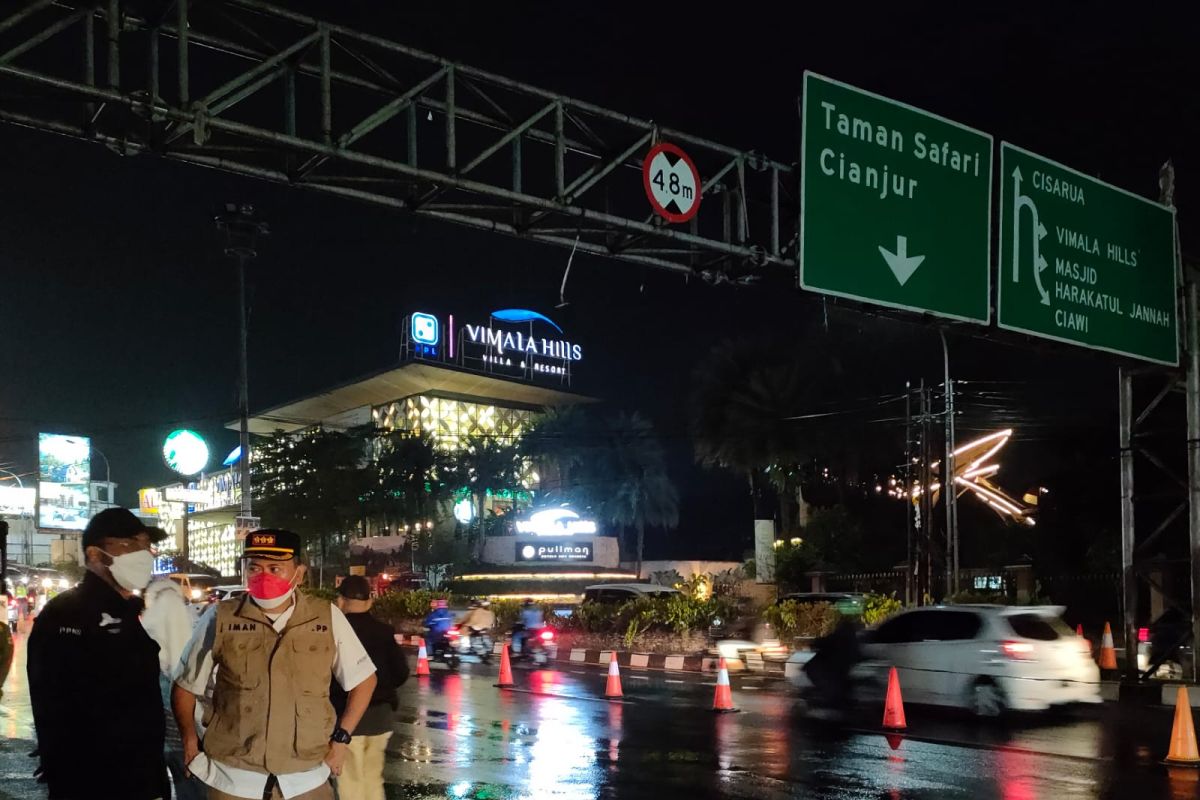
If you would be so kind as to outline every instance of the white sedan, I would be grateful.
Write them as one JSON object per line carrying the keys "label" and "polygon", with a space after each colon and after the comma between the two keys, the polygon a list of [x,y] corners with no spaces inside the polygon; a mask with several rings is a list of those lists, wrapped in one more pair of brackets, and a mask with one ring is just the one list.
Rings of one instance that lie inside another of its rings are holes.
{"label": "white sedan", "polygon": [[[996,716],[1007,710],[1035,711],[1069,703],[1101,703],[1099,672],[1086,641],[1076,636],[1062,620],[1060,607],[948,606],[919,608],[901,613],[862,635],[863,662],[855,668],[856,685],[874,686],[873,699],[882,699],[890,667],[896,666],[904,701],[911,703],[966,708],[981,716]],[[795,654],[784,672],[792,683],[803,689],[810,685],[802,667],[811,654]]]}

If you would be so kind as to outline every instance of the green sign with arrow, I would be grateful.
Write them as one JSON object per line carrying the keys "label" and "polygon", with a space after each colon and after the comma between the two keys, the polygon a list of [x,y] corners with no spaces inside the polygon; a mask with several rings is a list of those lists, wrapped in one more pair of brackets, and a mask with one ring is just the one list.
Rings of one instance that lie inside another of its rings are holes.
{"label": "green sign with arrow", "polygon": [[1178,364],[1177,295],[1173,210],[1003,141],[1001,148],[1000,262],[998,292],[998,323],[1003,328],[1168,365]]}
{"label": "green sign with arrow", "polygon": [[987,324],[990,320],[990,273],[992,136],[930,113],[806,71],[804,77],[799,279],[802,288],[875,304]]}

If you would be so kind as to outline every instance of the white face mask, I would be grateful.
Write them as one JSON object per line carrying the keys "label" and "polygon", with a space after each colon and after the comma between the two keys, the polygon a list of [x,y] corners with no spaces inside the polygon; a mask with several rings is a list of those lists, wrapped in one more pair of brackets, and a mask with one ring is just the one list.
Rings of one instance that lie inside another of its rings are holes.
{"label": "white face mask", "polygon": [[154,555],[148,550],[139,550],[127,554],[115,555],[102,551],[112,559],[112,563],[109,568],[113,578],[121,587],[130,592],[143,589],[148,585],[151,579],[154,563]]}

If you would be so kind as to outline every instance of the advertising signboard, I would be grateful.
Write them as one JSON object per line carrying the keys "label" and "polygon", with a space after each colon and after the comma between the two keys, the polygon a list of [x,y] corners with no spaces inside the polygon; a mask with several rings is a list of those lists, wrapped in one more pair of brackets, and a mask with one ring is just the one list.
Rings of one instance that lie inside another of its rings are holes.
{"label": "advertising signboard", "polygon": [[73,530],[82,530],[88,522],[90,501],[90,439],[86,437],[41,433],[39,440],[38,526],[42,528]]}
{"label": "advertising signboard", "polygon": [[593,546],[591,542],[567,542],[551,543],[544,540],[539,541],[520,540],[516,541],[516,562],[589,562],[593,561]]}
{"label": "advertising signboard", "polygon": [[25,488],[0,486],[0,515],[7,516],[33,516],[36,506],[36,490],[32,488]]}

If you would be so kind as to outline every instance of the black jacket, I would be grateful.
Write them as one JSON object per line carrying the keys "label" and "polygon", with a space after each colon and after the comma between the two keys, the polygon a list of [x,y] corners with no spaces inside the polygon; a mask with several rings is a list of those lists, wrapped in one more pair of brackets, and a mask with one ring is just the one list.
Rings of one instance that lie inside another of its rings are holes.
{"label": "black jacket", "polygon": [[[392,626],[375,618],[369,612],[345,614],[347,619],[375,666],[377,683],[371,701],[372,706],[386,704],[393,710],[398,706],[395,690],[408,679],[409,667],[405,655],[395,640],[395,632]],[[344,712],[346,694],[334,680],[330,697],[339,716]]]}
{"label": "black jacket", "polygon": [[41,764],[51,800],[109,797],[142,800],[171,797],[164,759],[165,716],[159,686],[158,645],[149,637],[137,617],[137,604],[126,600],[100,578],[88,572],[81,585],[52,599],[36,618],[28,643],[27,672]]}

